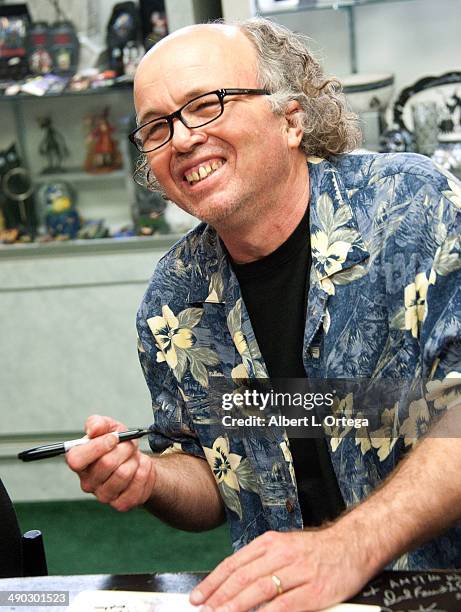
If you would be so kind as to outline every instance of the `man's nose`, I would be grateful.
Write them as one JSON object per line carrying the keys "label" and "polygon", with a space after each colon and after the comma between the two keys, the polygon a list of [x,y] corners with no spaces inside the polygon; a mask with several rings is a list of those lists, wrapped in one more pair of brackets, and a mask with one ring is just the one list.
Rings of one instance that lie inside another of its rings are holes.
{"label": "man's nose", "polygon": [[171,142],[172,146],[179,152],[186,152],[190,150],[198,144],[205,142],[207,138],[206,134],[203,130],[203,128],[189,128],[182,123],[178,118],[174,122],[173,136]]}

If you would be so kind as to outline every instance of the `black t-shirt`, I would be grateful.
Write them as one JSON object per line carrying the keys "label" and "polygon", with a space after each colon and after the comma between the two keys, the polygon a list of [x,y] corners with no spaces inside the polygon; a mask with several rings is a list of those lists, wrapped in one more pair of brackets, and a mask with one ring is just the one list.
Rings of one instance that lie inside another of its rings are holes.
{"label": "black t-shirt", "polygon": [[[307,300],[307,285],[311,263],[309,231],[309,215],[308,210],[291,236],[275,251],[262,259],[246,264],[232,264],[240,285],[242,294],[260,350],[265,362],[271,379],[305,378],[306,374],[302,360],[305,319]],[[345,507],[332,466],[325,439],[321,438],[289,438],[297,482],[298,494],[305,526],[315,526],[337,517]]]}

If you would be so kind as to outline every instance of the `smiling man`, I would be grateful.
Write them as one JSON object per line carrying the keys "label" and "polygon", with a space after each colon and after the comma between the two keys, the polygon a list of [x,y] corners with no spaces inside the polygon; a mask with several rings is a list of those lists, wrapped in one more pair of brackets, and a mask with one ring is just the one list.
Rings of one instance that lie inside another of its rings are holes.
{"label": "smiling man", "polygon": [[[267,610],[315,610],[349,598],[387,564],[407,569],[461,566],[460,526],[461,474],[457,462],[445,458],[461,456],[460,441],[452,436],[457,412],[453,409],[422,438],[434,418],[458,403],[456,376],[461,370],[460,218],[461,194],[459,184],[419,155],[348,154],[359,141],[355,117],[348,113],[336,82],[326,79],[300,37],[263,19],[254,19],[236,26],[213,24],[185,28],[164,39],[145,56],[136,75],[134,94],[139,126],[130,137],[143,156],[139,174],[145,182],[203,222],[170,250],[158,265],[138,312],[139,356],[153,400],[154,418],[149,444],[161,456],[147,457],[132,441],[121,444],[109,432],[126,428],[108,417],[90,416],[85,429],[93,441],[68,453],[67,462],[80,476],[82,488],[122,511],[142,504],[171,525],[190,530],[210,529],[228,518],[235,553],[210,574],[191,595],[191,601],[214,610],[241,611],[263,604]],[[325,439],[288,438],[282,426],[236,433],[225,428],[211,396],[212,381],[267,378],[281,378],[406,380],[411,387],[422,379],[432,396],[411,402],[403,396],[377,408],[380,421],[375,430],[360,433],[347,425],[353,398],[345,397],[337,408],[338,426],[325,428]]]}
{"label": "smiling man", "polygon": [[[135,133],[134,138],[149,155],[151,170],[167,197],[189,213],[210,224],[217,230],[235,260],[250,261],[270,253],[292,232],[304,214],[308,199],[308,173],[303,151],[299,148],[302,131],[296,116],[300,104],[291,100],[284,116],[274,114],[265,96],[271,93],[258,87],[256,52],[249,39],[232,26],[198,26],[173,34],[145,57],[136,76],[135,99],[139,125],[151,121]],[[152,121],[185,105],[181,111],[182,119],[165,120],[159,125]],[[194,100],[197,96],[215,91],[207,96]],[[192,130],[186,126],[196,124],[200,126]],[[170,138],[167,147],[160,142]]]}

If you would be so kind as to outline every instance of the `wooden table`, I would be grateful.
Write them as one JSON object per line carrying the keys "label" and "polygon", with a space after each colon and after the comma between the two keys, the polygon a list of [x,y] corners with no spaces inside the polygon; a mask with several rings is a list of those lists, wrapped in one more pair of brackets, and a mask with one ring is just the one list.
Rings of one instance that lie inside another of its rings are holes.
{"label": "wooden table", "polygon": [[[461,612],[461,571],[403,572],[385,572],[366,586],[360,594],[351,600],[357,603],[379,604],[388,612]],[[43,577],[1,579],[0,584],[0,592],[9,591],[69,591],[71,601],[81,590],[120,590],[186,593],[191,591],[205,575],[200,573],[164,574],[96,575],[49,576]],[[55,612],[65,611],[65,607],[50,607],[42,606],[33,608],[42,611],[48,610]],[[3,609],[7,610],[26,611],[32,607],[12,606]],[[345,579],[347,579],[347,569],[345,569]]]}

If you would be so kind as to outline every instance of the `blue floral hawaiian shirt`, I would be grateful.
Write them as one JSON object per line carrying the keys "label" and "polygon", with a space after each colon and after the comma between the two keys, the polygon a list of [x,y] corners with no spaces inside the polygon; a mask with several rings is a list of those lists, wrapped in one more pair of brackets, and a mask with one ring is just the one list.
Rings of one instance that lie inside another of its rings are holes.
{"label": "blue floral hawaiian shirt", "polygon": [[[455,380],[461,374],[461,187],[458,181],[426,158],[415,154],[354,153],[325,159],[309,158],[310,192],[310,223],[312,259],[308,291],[303,357],[307,379],[336,379],[349,378],[425,380],[430,394],[410,403],[402,397],[380,411],[380,426],[359,436],[355,429],[347,426],[325,427],[332,464],[345,502],[348,507],[363,500],[389,473],[426,430],[432,419],[461,399]],[[288,438],[283,427],[273,426],[256,435],[234,436],[224,427],[210,390],[215,379],[267,378],[266,367],[260,353],[235,274],[215,230],[201,223],[171,248],[158,265],[140,307],[137,318],[140,361],[152,396],[154,416],[150,444],[154,452],[186,452],[206,459],[215,476],[226,509],[234,549],[238,549],[267,530],[291,531],[303,528]],[[392,567],[402,569],[461,567],[461,524],[422,547],[401,557]],[[346,396],[336,407],[337,414],[345,413],[351,398]]]}

